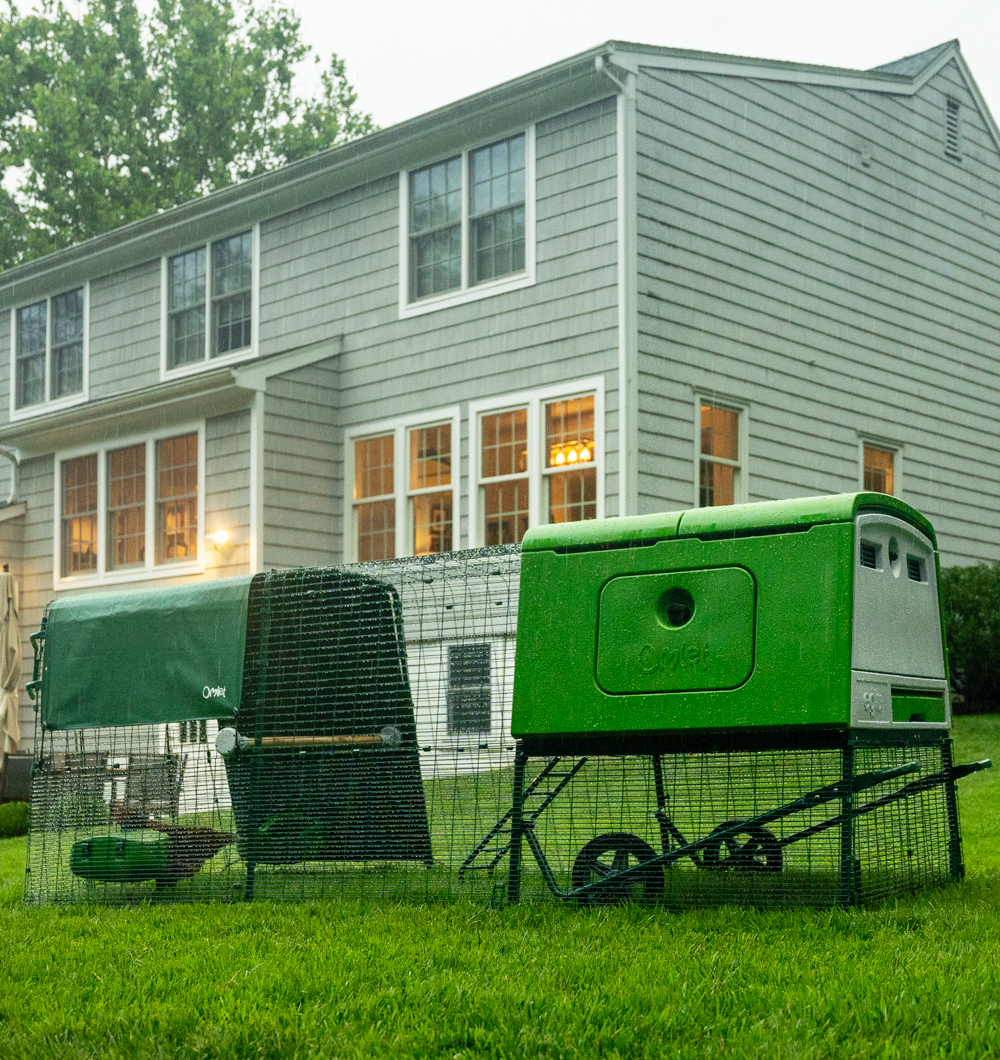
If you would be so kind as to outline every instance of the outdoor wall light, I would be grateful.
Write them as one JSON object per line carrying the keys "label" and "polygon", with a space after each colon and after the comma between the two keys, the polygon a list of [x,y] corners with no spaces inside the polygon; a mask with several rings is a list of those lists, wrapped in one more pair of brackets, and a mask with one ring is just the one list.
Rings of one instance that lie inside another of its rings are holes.
{"label": "outdoor wall light", "polygon": [[223,551],[228,545],[230,541],[230,536],[228,531],[224,529],[220,529],[209,535],[208,540],[212,543],[212,547],[218,551]]}

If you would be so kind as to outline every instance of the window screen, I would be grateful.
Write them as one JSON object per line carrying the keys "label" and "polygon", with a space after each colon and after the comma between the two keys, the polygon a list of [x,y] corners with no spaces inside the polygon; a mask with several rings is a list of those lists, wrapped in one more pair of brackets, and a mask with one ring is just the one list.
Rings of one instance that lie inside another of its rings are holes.
{"label": "window screen", "polygon": [[447,701],[448,727],[450,733],[488,733],[491,729],[491,651],[489,643],[468,643],[448,647],[448,678]]}

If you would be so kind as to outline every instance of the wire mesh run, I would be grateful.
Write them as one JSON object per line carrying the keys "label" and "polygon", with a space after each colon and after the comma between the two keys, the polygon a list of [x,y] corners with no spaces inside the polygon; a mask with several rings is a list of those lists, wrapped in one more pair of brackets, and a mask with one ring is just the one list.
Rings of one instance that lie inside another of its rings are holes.
{"label": "wire mesh run", "polygon": [[[250,591],[242,693],[238,716],[129,727],[37,732],[25,896],[29,902],[222,901],[350,896],[379,900],[576,901],[585,904],[632,899],[682,906],[732,901],[762,904],[847,904],[898,895],[961,873],[958,827],[948,741],[908,744],[637,755],[568,755],[528,758],[509,738],[520,556],[517,546],[350,566],[269,572],[254,579]],[[844,779],[879,777],[855,791]]]}

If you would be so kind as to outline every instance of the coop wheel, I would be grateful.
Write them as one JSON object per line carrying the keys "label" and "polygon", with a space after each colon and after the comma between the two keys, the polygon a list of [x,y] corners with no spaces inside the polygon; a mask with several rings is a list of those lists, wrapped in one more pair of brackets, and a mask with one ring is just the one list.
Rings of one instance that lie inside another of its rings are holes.
{"label": "coop wheel", "polygon": [[[706,868],[747,872],[781,872],[783,864],[782,851],[776,836],[772,832],[760,825],[750,825],[743,829],[720,837],[708,843],[703,850],[703,863]],[[721,823],[711,834],[709,840],[718,833],[743,823],[737,819]]]}
{"label": "coop wheel", "polygon": [[[606,833],[591,839],[581,850],[574,862],[572,880],[575,890],[656,858],[656,852],[639,837],[630,833]],[[650,865],[621,881],[610,880],[604,887],[597,887],[579,896],[579,902],[590,905],[654,899],[662,893],[665,884],[661,865]]]}

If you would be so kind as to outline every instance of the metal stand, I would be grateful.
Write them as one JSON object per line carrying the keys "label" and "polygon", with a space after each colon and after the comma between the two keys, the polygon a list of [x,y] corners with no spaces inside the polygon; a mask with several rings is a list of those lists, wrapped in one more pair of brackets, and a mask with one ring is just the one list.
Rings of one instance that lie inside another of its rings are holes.
{"label": "metal stand", "polygon": [[842,789],[840,823],[841,833],[840,876],[840,887],[837,902],[840,906],[852,906],[860,904],[860,864],[855,856],[854,847],[854,747],[850,740],[842,750]]}
{"label": "metal stand", "polygon": [[522,854],[524,793],[524,776],[528,756],[519,742],[515,753],[511,821],[511,837],[507,899],[509,904],[519,903]]}
{"label": "metal stand", "polygon": [[942,771],[948,778],[944,785],[948,826],[949,867],[952,878],[957,880],[964,877],[965,871],[962,849],[956,787],[956,776],[953,759],[951,738],[943,742],[941,752]]}

